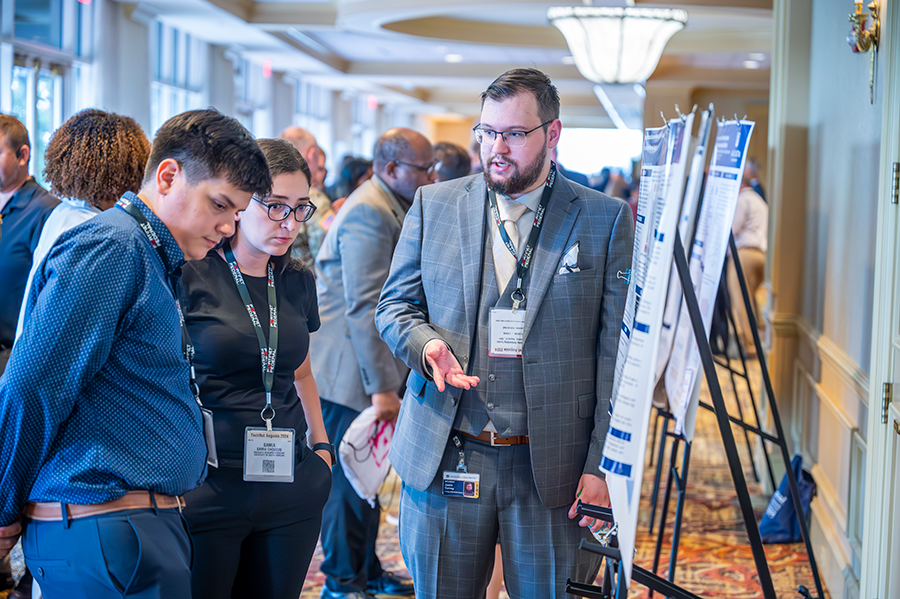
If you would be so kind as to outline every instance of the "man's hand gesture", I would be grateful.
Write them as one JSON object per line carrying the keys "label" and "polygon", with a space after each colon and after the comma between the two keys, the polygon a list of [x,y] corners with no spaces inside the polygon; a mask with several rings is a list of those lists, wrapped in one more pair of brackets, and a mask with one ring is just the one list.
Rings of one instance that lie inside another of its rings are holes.
{"label": "man's hand gesture", "polygon": [[468,390],[478,384],[480,378],[466,375],[455,357],[444,342],[438,339],[433,339],[426,345],[424,353],[427,364],[431,367],[433,379],[439,392],[445,392],[445,383],[455,387]]}

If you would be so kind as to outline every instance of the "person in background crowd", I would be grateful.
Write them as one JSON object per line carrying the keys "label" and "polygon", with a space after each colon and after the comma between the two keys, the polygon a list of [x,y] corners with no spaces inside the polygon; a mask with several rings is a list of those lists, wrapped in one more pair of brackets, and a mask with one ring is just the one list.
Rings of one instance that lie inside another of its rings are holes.
{"label": "person in background crowd", "polygon": [[246,208],[253,194],[267,196],[272,186],[265,159],[251,135],[235,120],[210,109],[186,112],[163,123],[154,140],[139,194],[126,192],[115,207],[61,234],[36,272],[27,300],[24,325],[0,384],[0,534],[5,538],[0,550],[5,554],[10,528],[21,517],[24,524],[23,546],[26,562],[47,599],[190,598],[190,540],[180,513],[183,494],[202,484],[210,445],[204,441],[204,416],[191,390],[190,346],[184,337],[172,283],[180,274],[185,258],[200,259],[225,236],[233,235],[235,215]]}
{"label": "person in background crowd", "polygon": [[436,161],[435,170],[437,177],[437,181],[441,182],[465,176],[469,174],[471,170],[470,158],[465,149],[455,144],[447,142],[440,142],[434,145],[434,156]]}
{"label": "person in background crowd", "polygon": [[346,156],[342,162],[341,169],[337,181],[331,188],[330,193],[332,198],[335,198],[332,204],[332,209],[337,213],[348,196],[366,181],[372,177],[373,173],[371,161],[360,157]]}
{"label": "person in background crowd", "polygon": [[[34,262],[26,284],[25,297],[30,289],[33,278],[42,260],[62,233],[112,207],[125,192],[137,193],[140,189],[144,170],[150,151],[150,143],[135,119],[95,109],[86,109],[73,116],[54,132],[45,152],[44,178],[49,183],[52,193],[63,202],[53,210],[46,222],[34,253]],[[24,301],[17,327],[17,338],[21,333],[24,322],[25,305]],[[90,173],[90,177],[84,177],[83,173]]]}
{"label": "person in background crowd", "polygon": [[[352,422],[364,409],[374,405],[378,421],[394,422],[400,409],[399,393],[408,370],[401,361],[394,358],[375,328],[375,309],[391,265],[391,258],[406,215],[418,188],[434,181],[434,159],[431,145],[425,137],[409,128],[390,129],[380,137],[374,148],[374,176],[350,195],[332,224],[316,262],[318,296],[322,326],[311,342],[313,371],[319,384],[324,418],[329,437],[339,443]],[[325,509],[322,531],[323,562],[321,568],[326,577],[321,596],[325,599],[360,598],[369,593],[412,595],[411,583],[383,570],[375,551],[380,515],[379,505],[371,506],[357,495],[340,464],[335,467],[332,492]]]}
{"label": "person in background crowd", "polygon": [[[302,264],[311,270],[325,234],[333,218],[333,213],[330,199],[313,184],[310,191],[310,201],[316,208],[316,214],[314,219],[308,222],[302,223],[298,235],[291,252],[292,256],[300,260]],[[291,126],[282,131],[281,138],[290,142],[300,153],[310,169],[312,182],[324,181],[326,172],[320,169],[320,156],[324,168],[324,152],[319,148],[315,136],[307,130],[296,126]]]}
{"label": "person in background crowd", "polygon": [[317,175],[312,179],[311,187],[317,190],[327,196],[327,192],[325,188],[325,181],[328,174],[327,165],[326,167],[327,157],[326,152],[320,147],[317,146],[316,158],[317,162]]}
{"label": "person in background crowd", "polygon": [[745,176],[749,181],[749,185],[766,203],[767,201],[765,195],[764,189],[759,179],[759,163],[753,158],[749,158],[745,166]]}
{"label": "person in background crowd", "polygon": [[[140,126],[131,118],[89,108],[73,116],[54,132],[45,152],[44,178],[49,183],[52,193],[62,201],[51,213],[45,224],[34,252],[33,263],[26,285],[24,298],[28,296],[35,273],[59,235],[111,207],[127,191],[136,192],[140,189],[145,165],[149,154],[150,144]],[[32,575],[27,571],[17,586],[13,597],[31,597]],[[25,302],[23,301],[16,333],[17,339],[24,325]],[[82,173],[91,173],[91,177],[84,177]]]}
{"label": "person in background crowd", "polygon": [[[187,494],[184,512],[194,545],[193,599],[255,598],[260,599],[296,599],[300,594],[320,531],[322,510],[329,493],[334,452],[325,432],[316,384],[310,369],[309,339],[319,325],[313,274],[289,255],[300,224],[314,214],[309,201],[310,170],[299,152],[284,139],[264,139],[257,142],[266,157],[273,182],[271,195],[255,196],[246,210],[239,214],[235,234],[201,260],[186,264],[180,290],[188,332],[196,348],[195,361],[201,401],[213,412],[219,467],[210,471],[205,485]],[[286,463],[255,471],[246,431],[271,425],[274,431],[290,431],[283,458]],[[268,380],[260,355],[268,351],[273,374]]]}
{"label": "person in background crowd", "polygon": [[584,186],[586,187],[590,187],[588,176],[578,172],[570,171],[561,165],[558,159],[558,148],[554,147],[551,151],[551,160],[555,163],[560,174],[561,174],[569,180]]}
{"label": "person in background crowd", "polygon": [[603,167],[600,172],[596,177],[594,182],[592,177],[591,179],[593,182],[592,188],[602,193],[605,192],[607,186],[609,182],[610,176],[610,169],[607,167]]}
{"label": "person in background crowd", "polygon": [[470,173],[473,174],[482,172],[482,164],[480,156],[481,146],[477,141],[474,141],[469,149],[470,165]]}
{"label": "person in background crowd", "polygon": [[[755,310],[755,296],[764,279],[768,229],[768,207],[765,201],[752,187],[752,169],[745,168],[739,193],[732,228],[732,232],[749,293]],[[736,332],[749,358],[756,357],[756,349],[748,316],[732,258],[728,263],[727,280],[728,294],[735,318]],[[757,313],[757,323],[761,322]]]}
{"label": "person in background crowd", "polygon": [[[616,276],[631,266],[633,224],[626,204],[568,181],[557,173],[549,155],[560,139],[559,95],[548,77],[537,69],[514,69],[498,77],[482,95],[481,122],[473,129],[481,145],[483,173],[420,189],[406,219],[375,317],[377,326],[388,347],[412,369],[390,451],[390,461],[403,481],[400,512],[401,551],[414,580],[417,599],[484,597],[498,539],[503,551],[505,583],[511,597],[563,597],[566,580],[593,582],[600,561],[577,547],[603,524],[575,514],[578,501],[609,506],[609,495],[599,464],[607,429],[615,363],[627,288]],[[462,484],[475,478],[479,497],[464,497]],[[533,261],[520,262],[517,256],[534,256]]]}
{"label": "person in background crowd", "polygon": [[0,240],[0,314],[0,375],[4,371],[15,337],[16,325],[35,251],[45,222],[59,201],[29,176],[29,162],[31,158],[31,147],[27,130],[21,122],[9,115],[0,115],[0,216],[3,220],[4,234]]}

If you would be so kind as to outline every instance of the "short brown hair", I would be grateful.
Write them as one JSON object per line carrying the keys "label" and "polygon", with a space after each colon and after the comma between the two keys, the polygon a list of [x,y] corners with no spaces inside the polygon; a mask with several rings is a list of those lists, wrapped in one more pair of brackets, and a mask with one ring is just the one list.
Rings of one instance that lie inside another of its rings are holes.
{"label": "short brown hair", "polygon": [[140,126],[132,118],[94,109],[87,109],[78,113],[65,122],[52,136],[45,153],[44,179],[50,184],[52,192],[59,197],[69,197],[85,201],[97,207],[113,204],[126,191],[139,192],[143,177],[143,173],[150,151],[150,144]]}
{"label": "short brown hair", "polygon": [[560,104],[558,91],[547,75],[537,69],[531,68],[521,68],[507,71],[492,82],[488,88],[481,94],[482,108],[485,100],[489,98],[499,102],[519,95],[526,92],[533,94],[538,104],[539,117],[543,122],[552,121],[559,118]]}
{"label": "short brown hair", "polygon": [[4,114],[0,114],[0,132],[5,136],[7,145],[19,158],[21,149],[24,146],[31,148],[27,130],[23,124],[16,118],[12,116]]}

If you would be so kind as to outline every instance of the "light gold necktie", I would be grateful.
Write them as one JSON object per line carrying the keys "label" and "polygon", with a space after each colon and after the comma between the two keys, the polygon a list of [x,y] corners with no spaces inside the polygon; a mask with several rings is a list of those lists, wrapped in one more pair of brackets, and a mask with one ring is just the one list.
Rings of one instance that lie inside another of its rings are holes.
{"label": "light gold necktie", "polygon": [[[511,277],[515,274],[517,260],[509,250],[501,237],[499,227],[493,233],[492,248],[495,270],[499,291],[503,292],[508,284]],[[530,209],[523,204],[498,195],[497,199],[498,209],[504,227],[514,247],[519,248],[519,230],[516,222]]]}

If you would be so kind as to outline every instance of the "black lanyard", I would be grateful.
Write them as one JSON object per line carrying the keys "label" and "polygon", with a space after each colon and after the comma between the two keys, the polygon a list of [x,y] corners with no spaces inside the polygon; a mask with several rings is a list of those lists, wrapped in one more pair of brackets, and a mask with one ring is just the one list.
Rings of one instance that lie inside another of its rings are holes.
{"label": "black lanyard", "polygon": [[[274,418],[275,412],[271,402],[271,395],[273,386],[277,347],[278,343],[277,304],[273,268],[270,260],[267,264],[267,287],[269,310],[269,341],[266,340],[259,318],[251,299],[245,282],[233,253],[230,243],[226,241],[223,248],[231,273],[254,327],[259,343],[261,354],[263,380],[266,391],[266,407],[260,412],[261,418],[266,422],[267,430],[272,430],[271,422]],[[266,413],[272,414],[267,418]]]}
{"label": "black lanyard", "polygon": [[141,230],[157,253],[161,260],[166,274],[167,282],[173,294],[180,323],[182,336],[182,347],[184,356],[189,366],[191,390],[198,405],[203,408],[200,398],[199,389],[196,379],[195,369],[193,363],[194,349],[189,336],[180,302],[177,296],[175,284],[172,279],[172,275],[167,257],[161,241],[148,219],[131,201],[123,197],[116,204],[137,221]]}
{"label": "black lanyard", "polygon": [[557,172],[555,164],[551,163],[551,168],[547,178],[541,200],[535,215],[528,241],[521,258],[519,258],[516,247],[512,242],[502,222],[499,211],[495,194],[492,190],[488,190],[491,208],[502,240],[507,248],[516,260],[517,282],[516,287],[511,296],[513,303],[513,311],[517,310],[520,304],[526,299],[522,287],[524,279],[530,267],[536,245],[542,227],[545,211],[551,196]]}

